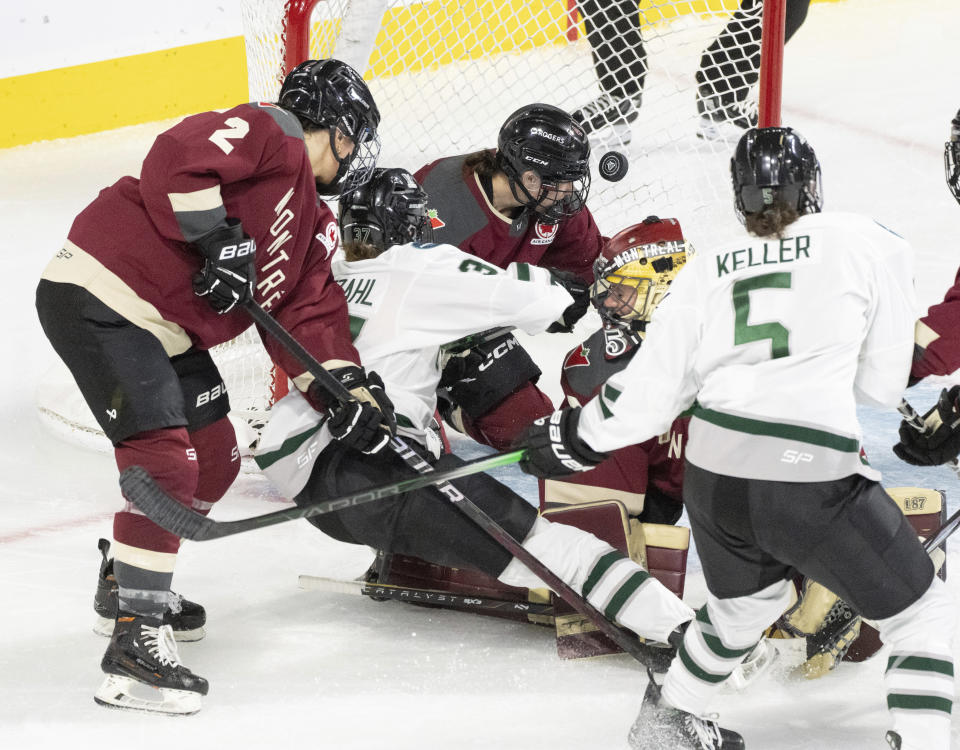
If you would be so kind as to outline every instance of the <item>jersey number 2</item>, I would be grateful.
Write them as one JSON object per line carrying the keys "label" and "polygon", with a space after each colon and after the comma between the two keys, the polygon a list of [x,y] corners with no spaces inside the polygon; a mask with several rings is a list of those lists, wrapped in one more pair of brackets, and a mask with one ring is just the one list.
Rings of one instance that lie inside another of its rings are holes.
{"label": "jersey number 2", "polygon": [[237,117],[231,117],[225,120],[225,124],[230,127],[216,130],[208,139],[221,149],[224,153],[228,155],[232,152],[234,146],[228,139],[241,139],[246,136],[249,130],[249,124],[241,118]]}
{"label": "jersey number 2", "polygon": [[789,356],[789,330],[779,322],[770,322],[752,325],[747,323],[750,310],[749,292],[759,289],[791,289],[791,272],[776,272],[742,280],[735,283],[732,288],[733,300],[735,315],[734,342],[737,346],[767,339],[771,340],[771,359]]}

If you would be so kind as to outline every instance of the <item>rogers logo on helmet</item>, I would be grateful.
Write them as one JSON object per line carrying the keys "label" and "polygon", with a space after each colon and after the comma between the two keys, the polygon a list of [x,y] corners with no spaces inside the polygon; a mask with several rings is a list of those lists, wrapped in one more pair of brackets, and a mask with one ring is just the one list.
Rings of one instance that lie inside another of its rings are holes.
{"label": "rogers logo on helmet", "polygon": [[530,130],[532,136],[533,135],[540,136],[548,139],[560,144],[564,144],[566,140],[566,136],[559,135],[546,131],[539,127],[535,127]]}

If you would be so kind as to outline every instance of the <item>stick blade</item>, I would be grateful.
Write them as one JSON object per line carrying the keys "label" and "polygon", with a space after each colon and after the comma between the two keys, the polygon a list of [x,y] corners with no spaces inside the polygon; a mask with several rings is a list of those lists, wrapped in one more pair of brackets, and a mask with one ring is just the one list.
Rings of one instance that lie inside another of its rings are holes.
{"label": "stick blade", "polygon": [[121,492],[151,520],[166,530],[182,538],[193,540],[201,540],[207,537],[205,531],[210,522],[205,518],[180,503],[159,487],[151,475],[142,467],[134,465],[122,470],[120,477]]}

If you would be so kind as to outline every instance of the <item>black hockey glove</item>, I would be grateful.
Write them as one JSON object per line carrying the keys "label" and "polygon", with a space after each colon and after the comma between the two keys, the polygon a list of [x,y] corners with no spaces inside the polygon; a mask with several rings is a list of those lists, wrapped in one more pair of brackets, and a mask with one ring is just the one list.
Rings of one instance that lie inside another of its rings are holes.
{"label": "black hockey glove", "polygon": [[590,291],[591,285],[584,281],[573,273],[550,268],[549,271],[551,275],[553,284],[561,286],[573,297],[574,302],[564,310],[560,318],[547,328],[547,332],[552,333],[562,332],[567,333],[572,332],[574,326],[586,313],[590,304]]}
{"label": "black hockey glove", "polygon": [[580,407],[559,410],[548,416],[537,419],[527,429],[515,447],[526,450],[526,455],[520,463],[520,467],[524,472],[540,478],[549,479],[589,470],[607,458],[607,454],[595,451],[588,446],[576,433],[580,414]]}
{"label": "black hockey glove", "polygon": [[[396,422],[393,403],[386,394],[382,380],[375,372],[365,373],[361,366],[350,366],[331,370],[332,374],[348,389],[355,400],[344,404],[335,404],[327,408],[329,430],[332,438],[366,454],[375,454],[385,448],[396,433]],[[315,381],[309,386],[308,399],[316,407],[327,402],[319,383]]]}
{"label": "black hockey glove", "polygon": [[255,253],[256,249],[254,240],[246,236],[238,219],[227,219],[228,226],[218,228],[193,243],[206,260],[202,269],[193,279],[194,294],[206,298],[211,307],[219,314],[227,313],[237,305],[242,305],[253,298],[253,289],[256,282]]}
{"label": "black hockey glove", "polygon": [[922,433],[905,420],[901,422],[899,430],[900,442],[893,446],[893,450],[898,457],[909,464],[920,466],[930,466],[944,464],[956,458],[960,451],[960,386],[953,386],[950,390],[944,389],[940,395],[937,405],[923,415],[924,429]]}

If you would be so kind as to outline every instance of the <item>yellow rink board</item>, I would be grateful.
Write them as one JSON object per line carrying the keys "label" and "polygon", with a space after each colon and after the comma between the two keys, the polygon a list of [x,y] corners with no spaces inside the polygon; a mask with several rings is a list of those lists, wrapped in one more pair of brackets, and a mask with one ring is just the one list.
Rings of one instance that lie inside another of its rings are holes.
{"label": "yellow rink board", "polygon": [[[246,56],[243,37],[235,37],[12,77],[0,78],[0,110],[3,114],[0,130],[0,149],[47,139],[61,138],[176,117],[194,112],[233,106],[248,99]],[[522,50],[549,44],[566,44],[570,21],[565,0],[431,0],[386,12],[366,78],[420,70],[498,52]],[[739,0],[700,0],[663,6],[649,0],[638,2],[644,24],[652,24],[681,15],[734,10]],[[315,23],[311,32],[311,54],[318,57],[330,56],[330,41],[338,30],[332,22]],[[578,25],[579,35],[584,36],[582,20]]]}

